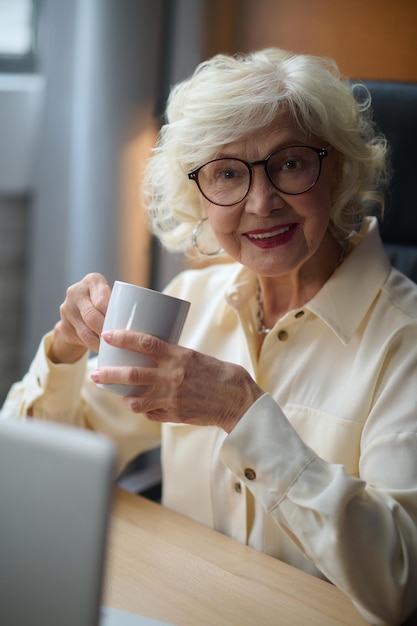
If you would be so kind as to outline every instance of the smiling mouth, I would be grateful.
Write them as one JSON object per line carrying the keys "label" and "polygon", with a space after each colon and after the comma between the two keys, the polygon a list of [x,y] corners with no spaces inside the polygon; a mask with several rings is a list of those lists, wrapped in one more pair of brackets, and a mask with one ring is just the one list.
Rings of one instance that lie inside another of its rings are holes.
{"label": "smiling mouth", "polygon": [[247,233],[246,235],[249,239],[258,240],[266,240],[283,235],[291,230],[295,226],[285,226],[285,227],[261,233]]}

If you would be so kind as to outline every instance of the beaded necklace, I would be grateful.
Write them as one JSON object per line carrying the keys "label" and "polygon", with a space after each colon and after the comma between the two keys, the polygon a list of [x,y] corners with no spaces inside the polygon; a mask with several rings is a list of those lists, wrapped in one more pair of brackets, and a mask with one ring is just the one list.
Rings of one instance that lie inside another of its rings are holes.
{"label": "beaded necklace", "polygon": [[[260,284],[258,280],[257,287],[256,299],[257,303],[257,330],[258,334],[262,335],[266,335],[273,329],[265,327],[262,295]],[[346,245],[343,245],[339,259],[337,264],[335,270],[342,264],[346,256],[348,249]]]}

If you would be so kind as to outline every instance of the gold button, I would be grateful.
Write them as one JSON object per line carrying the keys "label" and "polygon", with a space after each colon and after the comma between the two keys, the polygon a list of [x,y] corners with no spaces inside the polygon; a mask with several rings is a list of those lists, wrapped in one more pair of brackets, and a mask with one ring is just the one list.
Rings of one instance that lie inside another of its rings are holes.
{"label": "gold button", "polygon": [[236,493],[241,493],[242,489],[240,482],[236,482],[234,485],[234,489]]}
{"label": "gold button", "polygon": [[288,338],[288,332],[284,330],[280,330],[278,334],[278,339],[281,341],[286,341]]}
{"label": "gold button", "polygon": [[296,320],[297,319],[302,317],[303,315],[304,317],[305,312],[301,310],[302,311],[298,311],[295,315]]}
{"label": "gold button", "polygon": [[244,473],[246,478],[249,480],[254,480],[256,477],[256,473],[253,469],[249,468],[246,468]]}

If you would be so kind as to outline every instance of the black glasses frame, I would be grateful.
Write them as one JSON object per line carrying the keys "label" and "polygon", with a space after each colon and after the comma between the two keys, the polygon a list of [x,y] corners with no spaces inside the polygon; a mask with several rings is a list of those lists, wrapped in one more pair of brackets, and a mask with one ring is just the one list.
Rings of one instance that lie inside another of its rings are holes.
{"label": "black glasses frame", "polygon": [[[203,196],[210,202],[219,206],[233,206],[244,200],[248,194],[250,190],[252,182],[252,168],[255,166],[263,165],[267,177],[271,184],[279,191],[287,195],[300,195],[308,191],[316,185],[320,177],[323,159],[328,156],[331,148],[318,148],[310,146],[301,146],[296,145],[292,146],[287,146],[273,152],[264,159],[251,162],[247,162],[242,159],[231,157],[230,158],[240,162],[246,166],[249,172],[249,184],[246,192],[241,199],[235,202],[226,204],[220,204],[211,200],[203,191],[200,186],[199,179],[199,173],[202,168],[211,163],[229,158],[223,157],[217,159],[213,159],[188,173],[188,178],[196,183]],[[287,192],[279,188],[272,179],[268,170],[268,164],[271,158],[283,150],[293,148],[306,148],[315,152],[319,158],[319,169],[315,181],[305,189],[299,192]]]}

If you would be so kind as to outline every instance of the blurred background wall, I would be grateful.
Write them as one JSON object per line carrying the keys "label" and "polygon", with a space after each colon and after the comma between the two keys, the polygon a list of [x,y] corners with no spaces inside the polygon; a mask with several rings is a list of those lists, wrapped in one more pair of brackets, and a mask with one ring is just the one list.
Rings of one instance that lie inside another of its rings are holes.
{"label": "blurred background wall", "polygon": [[347,78],[385,79],[417,82],[417,2],[413,0],[71,0],[21,0],[35,5],[35,44],[30,65],[19,64],[18,55],[2,53],[2,33],[7,35],[2,18],[2,7],[19,0],[0,0],[0,403],[11,383],[26,370],[42,334],[54,325],[67,286],[93,270],[105,274],[111,283],[115,278],[160,288],[184,265],[181,256],[165,254],[150,237],[140,201],[141,169],[159,128],[169,86],[187,76],[199,61],[217,52],[247,51],[269,46],[334,57]]}
{"label": "blurred background wall", "polygon": [[345,76],[352,78],[406,80],[417,81],[417,2],[413,0],[210,0],[208,4],[203,55],[210,55],[222,48],[232,52],[238,50],[246,51],[271,46],[276,46],[296,52],[316,54],[334,58]]}

